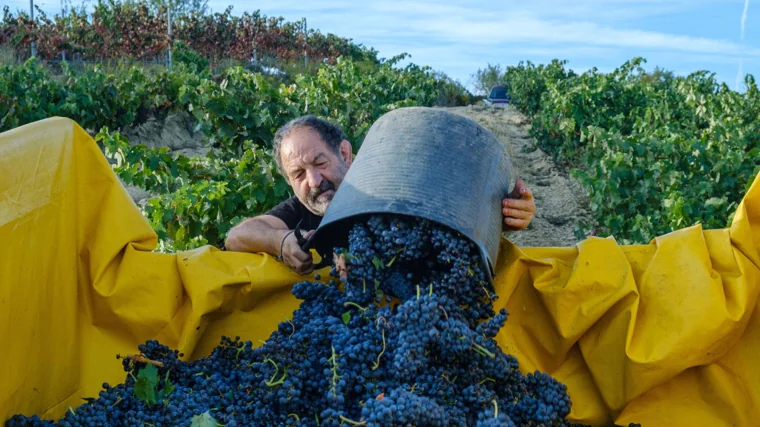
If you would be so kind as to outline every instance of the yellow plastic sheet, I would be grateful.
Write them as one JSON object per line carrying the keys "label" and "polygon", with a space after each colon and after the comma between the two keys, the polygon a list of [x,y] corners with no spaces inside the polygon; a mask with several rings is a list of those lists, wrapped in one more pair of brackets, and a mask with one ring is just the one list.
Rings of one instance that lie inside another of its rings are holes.
{"label": "yellow plastic sheet", "polygon": [[[0,134],[0,356],[0,421],[16,413],[54,418],[99,392],[102,382],[120,383],[125,375],[115,354],[136,353],[136,345],[155,338],[194,359],[207,355],[223,335],[265,341],[280,321],[290,318],[300,302],[290,294],[291,285],[303,279],[267,255],[222,252],[210,247],[174,254],[153,253],[157,238],[108,165],[95,143],[74,121],[54,117]],[[703,231],[698,225],[656,238],[650,245],[621,246],[612,239],[590,238],[571,248],[518,248],[504,239],[495,281],[500,305],[510,310],[509,322],[497,338],[505,350],[518,358],[522,371],[542,370],[568,385],[574,420],[595,425],[641,423],[645,426],[756,426],[760,417],[760,315],[755,308],[760,288],[760,182],[758,178],[741,204],[730,229]]]}

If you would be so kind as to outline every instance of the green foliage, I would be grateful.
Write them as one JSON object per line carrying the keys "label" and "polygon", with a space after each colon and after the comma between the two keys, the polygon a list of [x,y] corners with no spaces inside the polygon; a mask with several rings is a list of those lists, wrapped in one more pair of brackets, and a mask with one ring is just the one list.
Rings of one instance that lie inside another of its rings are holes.
{"label": "green foliage", "polygon": [[474,96],[458,81],[452,79],[443,73],[433,72],[433,75],[438,83],[438,96],[435,102],[435,106],[445,106],[449,107],[458,106],[465,106],[473,104],[482,99],[482,96]]}
{"label": "green foliage", "polygon": [[760,170],[760,124],[756,119],[760,111],[760,96],[753,77],[746,78],[747,92],[740,94],[715,81],[714,76],[702,70],[680,78],[659,69],[650,74],[642,68],[643,59],[635,58],[607,75],[593,69],[580,75],[562,70],[563,63],[555,61],[548,67],[518,67],[507,69],[514,92],[524,92],[518,107],[532,118],[532,133],[542,148],[572,168],[572,173],[587,189],[596,224],[582,224],[584,229],[595,228],[596,234],[613,235],[623,243],[646,243],[656,236],[696,224],[709,228],[726,227],[752,179]]}
{"label": "green foliage", "polygon": [[399,55],[379,65],[370,73],[362,72],[352,61],[339,59],[336,65],[321,68],[316,76],[300,75],[294,86],[294,99],[298,104],[299,114],[312,114],[323,117],[341,126],[353,144],[354,148],[358,149],[371,124],[379,117],[392,109],[411,106],[431,106],[437,101],[439,83],[428,67],[421,67],[411,64],[401,69],[393,67],[407,55]]}
{"label": "green foliage", "polygon": [[218,423],[215,418],[211,415],[210,411],[207,411],[202,414],[193,416],[191,420],[191,427],[211,427],[224,426]]}
{"label": "green foliage", "polygon": [[266,146],[277,128],[290,118],[297,114],[298,109],[290,98],[294,89],[282,86],[276,86],[262,74],[249,72],[239,66],[227,70],[221,77],[221,81],[202,78],[198,82],[180,87],[179,100],[198,120],[200,128],[207,136],[211,144],[235,155],[242,154],[243,141],[249,139],[261,146]]}
{"label": "green foliage", "polygon": [[276,167],[269,153],[247,141],[241,146],[242,155],[220,158],[212,154],[205,158],[190,158],[169,152],[167,148],[149,148],[142,145],[132,145],[118,132],[111,133],[104,127],[96,137],[96,141],[103,146],[106,157],[113,162],[113,168],[124,183],[137,186],[156,195],[141,208],[160,238],[160,250],[169,251],[190,249],[207,244],[221,245],[227,232],[237,223],[246,217],[261,213],[269,209],[289,195],[290,188],[281,176],[276,173]]}
{"label": "green foliage", "polygon": [[59,115],[73,118],[83,127],[89,129],[96,129],[101,126],[106,126],[117,128],[134,123],[144,122],[154,107],[151,103],[149,80],[145,73],[138,67],[131,67],[123,69],[117,74],[105,72],[99,65],[80,73],[73,73],[65,63],[63,63],[66,80],[62,85],[65,90],[66,95],[61,101]]}
{"label": "green foliage", "polygon": [[37,58],[31,58],[21,65],[8,65],[0,67],[0,132],[35,121],[54,116],[70,117],[86,129],[97,130],[104,126],[115,128],[139,124],[145,121],[151,116],[162,116],[171,109],[178,107],[180,89],[199,85],[201,77],[188,71],[181,65],[170,71],[165,70],[152,77],[139,67],[116,67],[114,71],[107,71],[99,65],[75,72],[67,63],[62,64],[63,75],[57,78],[52,76]]}
{"label": "green foliage", "polygon": [[562,81],[575,75],[571,70],[565,70],[564,65],[568,62],[564,61],[553,60],[550,64],[537,66],[528,60],[527,63],[520,62],[517,66],[508,66],[503,78],[504,83],[512,97],[510,102],[525,114],[532,116],[537,113],[541,104],[541,98],[544,92],[555,83]]}
{"label": "green foliage", "polygon": [[21,66],[8,65],[0,67],[0,131],[11,129],[25,124],[59,114],[61,99],[63,95],[63,90],[60,85],[49,77],[44,69],[37,60],[31,59]]}
{"label": "green foliage", "polygon": [[201,72],[209,68],[209,63],[208,59],[202,56],[197,52],[191,48],[186,43],[179,41],[172,45],[172,57],[173,63],[182,63],[186,65],[191,69],[197,72]]}
{"label": "green foliage", "polygon": [[580,76],[565,77],[562,72],[554,71],[542,78],[534,79],[546,82],[541,85],[544,89],[536,95],[532,94],[525,108],[529,113],[534,109],[534,133],[542,148],[554,154],[556,159],[567,160],[577,160],[579,147],[586,144],[580,133],[589,126],[595,126],[607,129],[614,129],[626,135],[631,133],[635,117],[639,116],[648,103],[657,101],[659,95],[652,85],[643,84],[639,81],[643,71],[640,67],[640,59],[626,64],[611,73],[603,74],[593,69]]}
{"label": "green foliage", "polygon": [[494,85],[503,84],[504,82],[504,72],[500,64],[494,65],[489,63],[485,69],[478,69],[472,76],[477,93],[487,96]]}
{"label": "green foliage", "polygon": [[175,390],[175,386],[170,382],[168,370],[164,379],[164,385],[160,388],[160,379],[158,376],[158,370],[153,364],[147,364],[144,368],[140,369],[136,378],[133,390],[136,398],[148,405],[154,405],[162,401]]}

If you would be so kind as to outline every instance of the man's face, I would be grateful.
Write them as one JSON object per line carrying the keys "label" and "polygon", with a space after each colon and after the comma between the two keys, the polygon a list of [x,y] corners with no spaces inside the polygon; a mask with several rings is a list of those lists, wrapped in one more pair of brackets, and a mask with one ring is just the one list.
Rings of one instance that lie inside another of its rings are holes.
{"label": "man's face", "polygon": [[344,177],[351,163],[351,147],[349,142],[344,140],[340,147],[340,156],[335,154],[317,132],[309,128],[296,128],[288,136],[282,140],[281,153],[283,165],[289,183],[299,199],[310,211],[317,215],[324,216],[328,206]]}

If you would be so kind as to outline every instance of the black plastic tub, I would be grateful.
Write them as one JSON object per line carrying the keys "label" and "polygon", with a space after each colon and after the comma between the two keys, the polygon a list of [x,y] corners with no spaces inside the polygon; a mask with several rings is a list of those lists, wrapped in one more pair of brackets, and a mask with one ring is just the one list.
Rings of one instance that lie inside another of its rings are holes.
{"label": "black plastic tub", "polygon": [[501,200],[510,192],[511,161],[504,145],[495,135],[471,119],[439,109],[420,107],[407,107],[386,113],[373,124],[345,177],[329,206],[320,225],[306,246],[316,248],[320,254],[331,256],[332,247],[346,247],[348,231],[354,221],[376,213],[399,214],[428,219],[462,233],[474,242],[480,249],[485,269],[493,274],[493,266],[498,258],[502,228]]}

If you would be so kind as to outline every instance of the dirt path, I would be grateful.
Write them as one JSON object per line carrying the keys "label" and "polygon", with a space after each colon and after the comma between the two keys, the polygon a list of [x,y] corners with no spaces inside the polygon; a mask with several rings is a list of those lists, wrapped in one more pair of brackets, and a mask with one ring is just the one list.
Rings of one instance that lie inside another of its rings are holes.
{"label": "dirt path", "polygon": [[573,230],[575,225],[583,219],[589,221],[590,213],[587,208],[586,195],[580,184],[555,165],[550,156],[538,148],[537,144],[528,134],[530,125],[528,119],[511,106],[503,107],[469,106],[463,107],[446,108],[446,110],[469,117],[490,130],[504,142],[512,158],[514,175],[512,179],[512,186],[517,176],[521,177],[528,188],[534,192],[537,212],[528,229],[516,232],[511,232],[506,236],[520,247],[537,246],[573,246],[580,240],[575,237]]}

